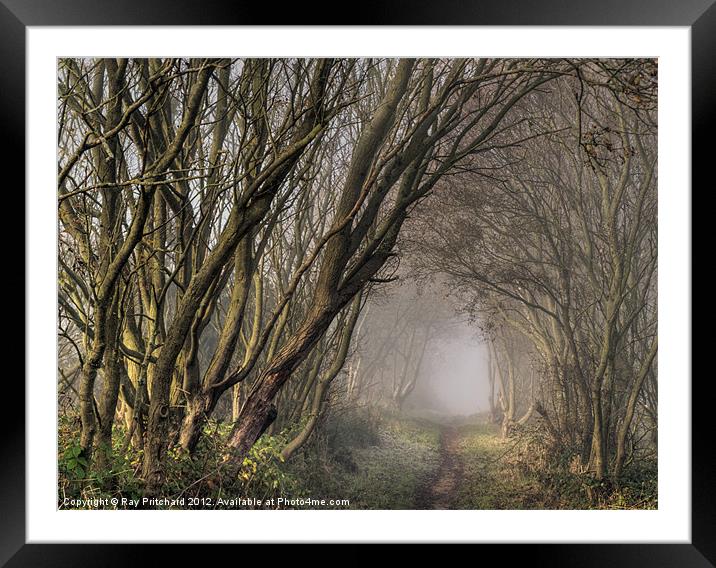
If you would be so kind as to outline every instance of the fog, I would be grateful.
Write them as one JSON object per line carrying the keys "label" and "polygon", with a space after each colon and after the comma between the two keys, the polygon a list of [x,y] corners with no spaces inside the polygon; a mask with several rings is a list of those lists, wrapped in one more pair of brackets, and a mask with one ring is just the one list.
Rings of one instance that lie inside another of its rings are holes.
{"label": "fog", "polygon": [[349,366],[349,388],[360,391],[363,397],[374,404],[391,406],[403,412],[463,416],[489,410],[488,351],[476,325],[458,308],[447,287],[436,278],[424,283],[404,274],[395,282],[382,288],[368,300],[363,312],[363,320],[357,333],[356,349]]}
{"label": "fog", "polygon": [[475,329],[458,320],[451,327],[450,332],[435,339],[428,345],[425,362],[415,390],[406,401],[406,409],[426,410],[448,415],[470,415],[489,410],[489,384],[486,346],[476,334]]}

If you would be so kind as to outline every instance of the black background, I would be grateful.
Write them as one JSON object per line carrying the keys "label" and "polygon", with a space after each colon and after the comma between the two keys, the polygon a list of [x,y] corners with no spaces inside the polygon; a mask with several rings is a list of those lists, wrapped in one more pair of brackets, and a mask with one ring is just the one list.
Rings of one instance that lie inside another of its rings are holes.
{"label": "black background", "polygon": [[[340,4],[295,2],[289,5],[219,0],[113,0],[0,0],[0,131],[5,149],[0,155],[0,191],[5,199],[12,196],[20,202],[3,217],[0,229],[25,211],[24,172],[25,142],[25,27],[49,25],[488,25],[584,25],[691,26],[692,41],[692,184],[704,197],[715,189],[712,172],[716,76],[716,5],[713,0],[437,0],[366,1]],[[0,434],[0,565],[11,567],[120,567],[160,561],[163,566],[188,560],[190,551],[203,555],[203,565],[297,562],[324,558],[336,563],[343,557],[372,563],[376,550],[353,543],[350,550],[319,552],[274,546],[271,552],[248,545],[216,545],[212,548],[183,545],[153,545],[25,544],[25,431],[24,406],[13,417],[9,404],[3,404]],[[481,545],[480,551],[458,549],[462,562],[481,564],[595,567],[630,566],[661,567],[716,567],[716,472],[713,440],[713,373],[704,370],[689,377],[661,377],[692,386],[692,544],[623,545],[619,544],[537,545]],[[16,350],[11,347],[20,335],[19,329],[3,343],[6,363],[0,374],[0,401],[25,400],[25,386],[12,362]],[[25,305],[33,300],[25,293],[25,259],[9,257],[11,250],[1,250],[10,277],[3,281],[21,287],[11,298],[23,294]],[[706,243],[699,258],[707,269],[712,265],[710,220],[700,224],[692,217],[692,247]],[[693,345],[702,345],[710,339],[709,332],[693,333]],[[694,227],[706,226],[702,239],[693,236]],[[450,562],[443,547],[440,563]],[[17,329],[22,314],[10,320]],[[5,304],[0,317],[11,318]],[[712,210],[702,205],[701,214],[709,214]],[[23,333],[26,342],[33,341]]]}

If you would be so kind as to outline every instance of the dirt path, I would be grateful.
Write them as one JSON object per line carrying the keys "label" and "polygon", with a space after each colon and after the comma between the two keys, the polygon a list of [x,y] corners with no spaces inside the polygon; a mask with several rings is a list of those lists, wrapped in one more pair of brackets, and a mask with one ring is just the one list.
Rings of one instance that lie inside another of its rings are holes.
{"label": "dirt path", "polygon": [[448,509],[453,508],[455,499],[463,476],[463,465],[459,455],[459,445],[461,437],[456,427],[444,426],[441,431],[440,442],[440,464],[434,477],[426,484],[417,500],[420,509]]}

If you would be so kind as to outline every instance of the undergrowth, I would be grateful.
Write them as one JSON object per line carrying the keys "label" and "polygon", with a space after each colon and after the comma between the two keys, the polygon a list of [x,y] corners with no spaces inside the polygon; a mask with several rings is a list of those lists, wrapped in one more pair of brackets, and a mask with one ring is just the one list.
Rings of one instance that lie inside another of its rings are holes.
{"label": "undergrowth", "polygon": [[[332,413],[325,417],[309,443],[284,464],[280,452],[301,426],[261,438],[244,459],[238,474],[229,475],[225,463],[230,424],[210,421],[193,455],[171,448],[162,497],[180,502],[147,506],[134,504],[132,508],[266,508],[270,499],[348,499],[335,508],[366,509],[418,509],[420,496],[434,481],[440,466],[440,425],[431,420],[402,416],[382,410],[361,408]],[[535,428],[519,428],[507,439],[500,438],[499,427],[482,418],[474,418],[454,424],[460,433],[458,452],[462,467],[453,508],[470,509],[651,509],[657,507],[657,463],[641,460],[638,465],[628,464],[619,483],[598,481],[575,466],[574,452],[554,449]],[[140,501],[144,496],[141,478],[142,449],[127,443],[124,427],[115,425],[107,466],[99,472],[80,451],[78,417],[64,417],[59,420],[58,464],[58,507],[63,508],[89,508],[81,503],[99,503],[98,508],[130,508],[125,502]],[[218,499],[230,500],[238,498],[254,500],[219,506]],[[273,504],[270,508],[293,508],[289,505]]]}
{"label": "undergrowth", "polygon": [[553,447],[540,431],[533,427],[516,428],[507,440],[500,437],[499,426],[483,421],[477,424],[463,425],[462,430],[461,457],[465,465],[465,481],[461,489],[459,498],[461,507],[469,509],[654,509],[658,507],[657,490],[657,463],[645,461],[627,466],[618,484],[609,479],[598,480],[580,466],[574,450]]}

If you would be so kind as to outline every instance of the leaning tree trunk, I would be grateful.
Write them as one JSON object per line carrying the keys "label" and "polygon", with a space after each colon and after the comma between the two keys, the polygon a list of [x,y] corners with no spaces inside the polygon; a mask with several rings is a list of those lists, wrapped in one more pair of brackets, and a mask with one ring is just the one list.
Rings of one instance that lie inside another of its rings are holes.
{"label": "leaning tree trunk", "polygon": [[229,445],[234,451],[233,461],[238,462],[245,456],[253,445],[276,418],[277,411],[274,400],[280,389],[298,366],[302,362],[330,324],[333,318],[342,306],[323,306],[319,304],[314,308],[313,315],[309,317],[302,327],[276,355],[268,367],[258,378],[253,389],[249,392],[230,436]]}

